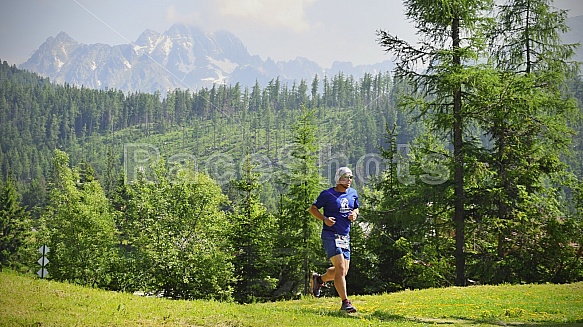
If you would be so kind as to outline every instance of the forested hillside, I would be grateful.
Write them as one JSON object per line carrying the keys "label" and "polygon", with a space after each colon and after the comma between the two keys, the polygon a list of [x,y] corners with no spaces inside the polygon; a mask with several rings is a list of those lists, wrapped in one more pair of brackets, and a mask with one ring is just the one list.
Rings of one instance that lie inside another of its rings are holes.
{"label": "forested hillside", "polygon": [[[93,166],[99,179],[109,192],[125,165],[133,165],[131,153],[124,153],[124,149],[150,151],[154,161],[154,156],[168,160],[195,160],[199,170],[205,171],[224,182],[239,175],[243,157],[250,155],[264,173],[270,174],[280,168],[292,135],[291,127],[299,115],[302,104],[317,110],[320,161],[323,168],[328,161],[335,161],[337,165],[346,165],[366,159],[366,154],[378,154],[380,146],[385,144],[385,126],[400,125],[399,143],[406,143],[412,139],[413,132],[406,118],[395,109],[391,94],[393,83],[388,74],[368,75],[357,82],[351,76],[314,77],[309,86],[304,80],[297,85],[284,85],[275,80],[262,90],[258,85],[251,89],[221,85],[195,92],[188,90],[175,90],[164,95],[138,93],[126,94],[113,90],[102,91],[54,84],[33,74],[15,68],[4,62],[2,66],[2,133],[2,176],[14,175],[24,188],[30,182],[42,184],[48,173],[53,149],[60,149],[70,154],[72,164],[89,163]],[[329,171],[322,171],[327,177],[332,178]],[[265,194],[273,199],[276,194]],[[361,177],[368,177],[363,170]]]}

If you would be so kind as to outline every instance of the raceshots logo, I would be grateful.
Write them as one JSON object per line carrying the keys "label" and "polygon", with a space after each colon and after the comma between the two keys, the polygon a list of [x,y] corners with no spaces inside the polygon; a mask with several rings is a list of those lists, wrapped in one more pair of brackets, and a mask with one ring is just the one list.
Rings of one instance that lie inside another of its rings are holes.
{"label": "raceshots logo", "polygon": [[[135,182],[139,176],[151,182],[156,182],[154,170],[163,158],[168,176],[170,180],[182,170],[191,170],[209,175],[220,185],[225,184],[243,174],[245,165],[250,163],[254,172],[259,174],[261,183],[282,178],[290,171],[291,165],[295,158],[291,156],[292,151],[291,147],[282,147],[275,158],[257,153],[251,154],[241,158],[236,158],[232,155],[220,152],[214,153],[202,160],[191,154],[185,153],[167,154],[163,155],[159,148],[150,144],[140,143],[126,143],[124,147],[124,182],[129,183]],[[410,157],[410,148],[406,145],[398,145],[397,154],[391,163],[396,166],[397,178],[400,183],[410,185],[419,181],[431,185],[437,185],[445,183],[450,178],[450,172],[446,155],[434,153],[415,158]],[[357,160],[354,172],[356,178],[355,182],[365,184],[372,178],[381,174],[388,169],[387,160],[382,158],[379,154],[371,153],[362,156]],[[343,154],[334,154],[324,151],[318,151],[318,166],[322,175],[332,184],[336,170],[343,166],[352,166],[347,156]],[[414,164],[419,166],[421,173],[416,176],[411,173],[411,168]]]}

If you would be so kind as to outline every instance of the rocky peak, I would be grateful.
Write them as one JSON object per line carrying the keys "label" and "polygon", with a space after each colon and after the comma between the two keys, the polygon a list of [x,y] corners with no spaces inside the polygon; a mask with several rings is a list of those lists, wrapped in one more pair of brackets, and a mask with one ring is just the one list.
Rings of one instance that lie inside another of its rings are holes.
{"label": "rocky peak", "polygon": [[158,39],[159,39],[161,35],[157,32],[150,29],[148,29],[143,32],[140,35],[134,44],[140,46],[153,47],[155,46]]}

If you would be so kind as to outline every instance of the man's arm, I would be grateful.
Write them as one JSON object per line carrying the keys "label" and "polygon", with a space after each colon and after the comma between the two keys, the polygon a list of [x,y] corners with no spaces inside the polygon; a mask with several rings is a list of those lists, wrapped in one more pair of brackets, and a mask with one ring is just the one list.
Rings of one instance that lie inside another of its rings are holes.
{"label": "man's arm", "polygon": [[319,220],[324,221],[325,224],[330,227],[335,224],[335,218],[331,217],[325,217],[315,205],[312,205],[308,210],[310,214]]}
{"label": "man's arm", "polygon": [[315,205],[313,205],[308,209],[309,213],[317,219],[322,221],[326,218]]}

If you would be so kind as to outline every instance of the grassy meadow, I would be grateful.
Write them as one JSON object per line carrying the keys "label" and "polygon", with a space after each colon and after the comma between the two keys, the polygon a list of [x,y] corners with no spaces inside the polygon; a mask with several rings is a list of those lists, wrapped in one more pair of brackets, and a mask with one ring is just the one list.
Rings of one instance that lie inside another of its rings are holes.
{"label": "grassy meadow", "polygon": [[308,297],[297,300],[243,305],[210,301],[181,301],[139,296],[87,288],[75,285],[43,280],[7,271],[0,273],[0,326],[227,326],[231,327],[256,326],[466,326],[583,326],[583,282],[564,285],[516,285],[455,287],[409,291],[371,296],[357,296],[350,298],[359,311],[355,314],[347,314],[339,311],[340,303],[339,298],[324,298],[316,299]]}

